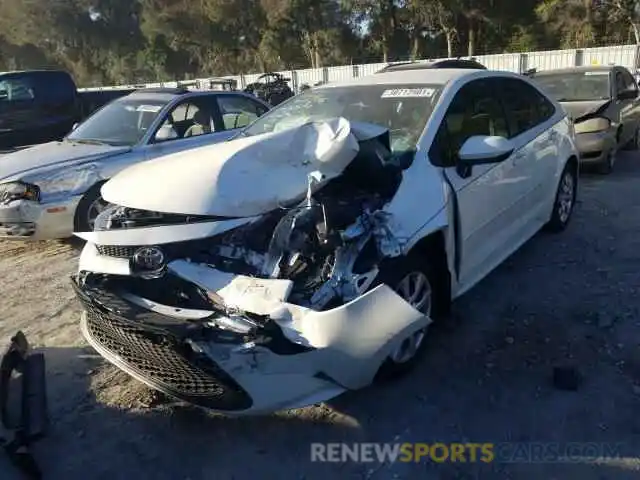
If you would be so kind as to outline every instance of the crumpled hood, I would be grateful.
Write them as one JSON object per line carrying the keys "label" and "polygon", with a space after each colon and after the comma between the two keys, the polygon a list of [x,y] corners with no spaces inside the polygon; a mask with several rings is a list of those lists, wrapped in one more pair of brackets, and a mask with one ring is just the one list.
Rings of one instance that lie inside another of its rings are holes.
{"label": "crumpled hood", "polygon": [[81,144],[69,141],[51,142],[19,150],[15,152],[6,154],[0,156],[0,181],[14,180],[25,174],[31,174],[34,170],[52,167],[66,166],[124,153],[130,151],[130,147],[118,147],[106,145],[93,145]]}
{"label": "crumpled hood", "polygon": [[561,102],[561,105],[567,113],[571,120],[574,121],[588,114],[594,113],[609,104],[612,100],[599,100],[597,101],[571,102]]}
{"label": "crumpled hood", "polygon": [[386,129],[375,126],[354,130],[350,122],[343,118],[336,118],[328,121],[308,123],[278,132],[240,138],[171,155],[130,167],[114,177],[102,187],[102,196],[109,202],[131,208],[168,213],[233,217],[248,217],[258,215],[277,209],[283,204],[304,198],[308,188],[309,175],[314,172],[322,173],[322,178],[313,188],[314,192],[329,180],[338,176],[355,157],[359,149],[358,141],[384,133]]}

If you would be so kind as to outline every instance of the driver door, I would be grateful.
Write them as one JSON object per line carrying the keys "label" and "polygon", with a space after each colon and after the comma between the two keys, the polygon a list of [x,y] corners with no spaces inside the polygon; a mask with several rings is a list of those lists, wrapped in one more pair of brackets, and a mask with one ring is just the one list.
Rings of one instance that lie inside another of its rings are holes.
{"label": "driver door", "polygon": [[227,140],[231,135],[220,128],[216,103],[213,95],[186,98],[167,112],[154,133],[145,149],[145,156],[147,160]]}
{"label": "driver door", "polygon": [[471,82],[462,87],[451,102],[437,135],[430,155],[435,162],[444,166],[444,174],[455,194],[457,213],[458,262],[457,266],[460,285],[463,290],[475,284],[516,248],[514,244],[518,226],[519,202],[522,182],[528,180],[521,177],[521,168],[517,162],[526,152],[517,150],[508,158],[498,163],[476,165],[469,169],[461,168],[458,158],[458,152],[467,139],[476,135],[492,135],[510,138],[509,124],[500,100],[495,95],[498,79],[480,79]]}

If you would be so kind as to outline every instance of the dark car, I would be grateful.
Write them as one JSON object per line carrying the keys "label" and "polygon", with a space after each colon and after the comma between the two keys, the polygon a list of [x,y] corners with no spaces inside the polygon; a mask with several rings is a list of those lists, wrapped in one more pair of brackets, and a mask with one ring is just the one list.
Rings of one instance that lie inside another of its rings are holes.
{"label": "dark car", "polygon": [[290,79],[286,78],[279,73],[269,72],[258,77],[257,81],[246,86],[243,92],[251,94],[268,103],[274,106],[293,96],[294,92],[289,85]]}
{"label": "dark car", "polygon": [[471,69],[486,70],[487,67],[472,59],[446,59],[430,62],[407,62],[396,64],[388,65],[375,73],[379,73],[399,71],[440,68],[441,69]]}
{"label": "dark car", "polygon": [[79,92],[73,79],[67,72],[56,70],[31,70],[0,73],[0,151],[9,151],[18,147],[32,145],[61,139],[72,130],[73,126],[102,106],[114,99],[132,92],[131,89]]}

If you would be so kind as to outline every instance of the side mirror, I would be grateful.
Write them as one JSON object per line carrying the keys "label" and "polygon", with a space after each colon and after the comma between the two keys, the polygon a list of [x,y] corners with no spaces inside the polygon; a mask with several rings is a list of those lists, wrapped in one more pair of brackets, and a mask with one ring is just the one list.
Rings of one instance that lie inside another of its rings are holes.
{"label": "side mirror", "polygon": [[510,141],[503,137],[499,136],[486,136],[480,135],[468,138],[464,143],[458,153],[459,161],[468,166],[483,164],[499,163],[509,157],[515,148]]}
{"label": "side mirror", "polygon": [[458,159],[457,172],[462,178],[466,178],[470,176],[474,165],[490,164],[499,163],[507,159],[514,152],[514,147],[510,141],[503,137],[497,136],[486,136],[481,135],[468,138],[464,143],[458,153]]}
{"label": "side mirror", "polygon": [[178,137],[177,133],[171,125],[164,124],[166,125],[162,125],[156,133],[154,139],[154,143],[159,143],[174,139]]}
{"label": "side mirror", "polygon": [[620,100],[629,100],[637,98],[639,93],[638,90],[632,89],[634,90],[625,90],[618,93],[617,99]]}

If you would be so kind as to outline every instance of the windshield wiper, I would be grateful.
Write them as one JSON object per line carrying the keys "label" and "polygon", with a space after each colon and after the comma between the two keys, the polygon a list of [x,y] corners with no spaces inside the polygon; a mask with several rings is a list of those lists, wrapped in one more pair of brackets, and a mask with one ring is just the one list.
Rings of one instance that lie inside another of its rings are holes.
{"label": "windshield wiper", "polygon": [[69,139],[69,141],[81,144],[96,145],[111,145],[108,143],[103,141],[92,139]]}

